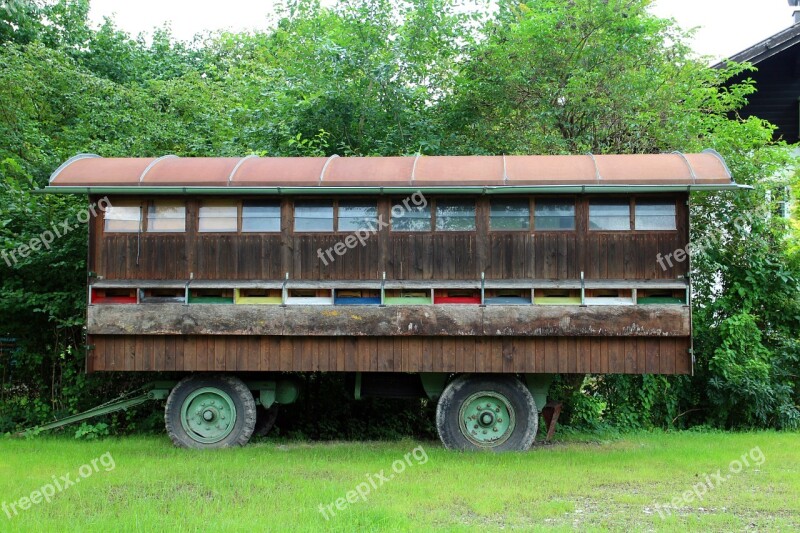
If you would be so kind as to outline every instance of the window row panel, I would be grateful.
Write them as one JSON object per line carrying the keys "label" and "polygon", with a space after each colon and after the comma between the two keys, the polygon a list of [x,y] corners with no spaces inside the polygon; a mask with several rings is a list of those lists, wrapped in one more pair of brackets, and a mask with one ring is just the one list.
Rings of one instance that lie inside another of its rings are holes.
{"label": "window row panel", "polygon": [[[574,199],[534,199],[532,218],[530,199],[492,198],[489,205],[489,231],[574,231],[576,227],[576,208]],[[676,230],[676,206],[674,200],[622,199],[594,199],[589,201],[589,231]],[[384,225],[378,212],[377,201],[301,200],[295,202],[293,230],[298,233],[312,233],[373,231]],[[411,205],[407,202],[393,202],[390,220],[391,232],[470,232],[476,230],[476,202],[469,199],[439,199],[419,205]],[[277,233],[281,232],[281,203],[277,200],[247,200],[240,202],[215,201],[202,202],[198,214],[198,231],[204,233],[234,232]],[[138,204],[120,202],[106,209],[104,225],[106,232],[186,232],[186,208],[183,202],[156,201]],[[141,217],[146,211],[146,221]]]}

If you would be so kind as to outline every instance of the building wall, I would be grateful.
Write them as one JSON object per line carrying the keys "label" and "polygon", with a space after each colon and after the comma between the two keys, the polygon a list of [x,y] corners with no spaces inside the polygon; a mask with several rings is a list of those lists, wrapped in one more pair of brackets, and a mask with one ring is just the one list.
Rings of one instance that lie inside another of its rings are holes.
{"label": "building wall", "polygon": [[768,121],[778,127],[774,138],[784,140],[791,145],[799,141],[800,115],[800,107],[797,102],[800,97],[800,45],[797,45],[757,64],[757,72],[747,72],[732,81],[737,82],[750,78],[756,81],[756,93],[748,96],[749,103],[739,112],[743,117],[755,116]]}
{"label": "building wall", "polygon": [[[677,204],[677,229],[673,231],[593,231],[588,229],[588,197],[576,197],[576,227],[574,231],[490,231],[488,227],[489,201],[487,197],[477,198],[477,229],[471,232],[394,232],[384,228],[360,245],[326,263],[318,258],[318,250],[327,251],[348,236],[349,232],[296,234],[292,230],[292,199],[283,199],[283,228],[281,234],[202,234],[195,231],[199,199],[187,199],[187,232],[173,234],[104,233],[102,219],[97,218],[92,227],[90,269],[106,279],[187,280],[191,276],[204,280],[282,280],[288,272],[291,279],[311,280],[380,279],[385,271],[387,279],[428,280],[448,280],[479,279],[483,271],[487,279],[578,279],[582,270],[587,279],[671,279],[686,277],[689,262],[663,262],[664,270],[656,259],[684,248],[688,242],[688,211],[685,195],[669,195]],[[389,220],[391,200],[383,198],[378,201],[380,215]]]}

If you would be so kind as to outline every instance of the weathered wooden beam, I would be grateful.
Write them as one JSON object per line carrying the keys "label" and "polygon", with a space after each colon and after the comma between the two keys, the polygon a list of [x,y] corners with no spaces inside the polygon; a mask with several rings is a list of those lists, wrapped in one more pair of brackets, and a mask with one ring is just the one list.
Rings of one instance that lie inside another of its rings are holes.
{"label": "weathered wooden beam", "polygon": [[[191,288],[220,288],[267,289],[282,288],[284,280],[172,280],[104,279],[97,281],[92,285],[96,288],[184,288],[188,282]],[[572,289],[580,288],[581,284],[579,279],[552,280],[547,279],[487,279],[484,287],[488,289]],[[656,289],[685,289],[687,284],[686,280],[656,280],[590,279],[585,282],[585,288]],[[422,290],[436,288],[478,289],[482,285],[479,278],[471,280],[400,280],[386,279],[385,288],[390,289]],[[298,289],[377,289],[381,287],[381,281],[377,279],[351,280],[308,280],[290,279],[287,283],[287,288]]]}
{"label": "weathered wooden beam", "polygon": [[494,306],[460,305],[375,307],[367,306],[283,306],[275,305],[152,304],[148,305],[94,305],[89,307],[87,333],[94,335],[266,335],[289,336],[567,336],[684,337],[690,335],[689,307],[677,305],[618,306]]}

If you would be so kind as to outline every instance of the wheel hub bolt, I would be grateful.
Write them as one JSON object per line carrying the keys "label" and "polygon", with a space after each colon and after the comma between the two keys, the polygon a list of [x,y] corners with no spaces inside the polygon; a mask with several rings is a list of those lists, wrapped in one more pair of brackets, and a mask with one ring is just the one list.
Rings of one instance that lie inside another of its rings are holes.
{"label": "wheel hub bolt", "polygon": [[210,410],[206,410],[203,414],[203,419],[208,422],[212,420],[213,420],[214,416],[213,412]]}

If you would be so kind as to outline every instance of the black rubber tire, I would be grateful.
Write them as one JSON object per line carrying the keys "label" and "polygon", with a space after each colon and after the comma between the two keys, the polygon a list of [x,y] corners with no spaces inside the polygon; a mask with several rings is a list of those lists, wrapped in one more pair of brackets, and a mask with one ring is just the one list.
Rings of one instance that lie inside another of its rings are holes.
{"label": "black rubber tire", "polygon": [[[526,386],[514,376],[498,375],[463,375],[456,378],[448,384],[439,400],[437,407],[436,420],[437,429],[441,440],[447,449],[467,451],[489,450],[494,452],[517,451],[524,451],[529,449],[534,441],[538,430],[538,422],[539,414],[533,398]],[[459,415],[462,404],[472,395],[482,391],[492,392],[503,395],[513,408],[516,422],[510,436],[503,443],[490,447],[479,446],[467,438],[460,428]]]}
{"label": "black rubber tire", "polygon": [[279,408],[279,404],[273,404],[269,409],[265,409],[262,405],[257,408],[257,416],[255,428],[253,433],[253,437],[264,437],[271,431],[274,426],[277,419]]}
{"label": "black rubber tire", "polygon": [[[257,418],[255,401],[251,392],[241,380],[231,375],[193,375],[182,380],[172,390],[167,400],[165,411],[165,423],[168,435],[175,445],[182,448],[211,449],[224,448],[247,445],[253,433]],[[203,387],[215,387],[229,395],[235,406],[236,412],[236,421],[230,434],[218,442],[212,443],[204,443],[193,438],[184,428],[181,422],[181,413],[183,404],[190,394]]]}

